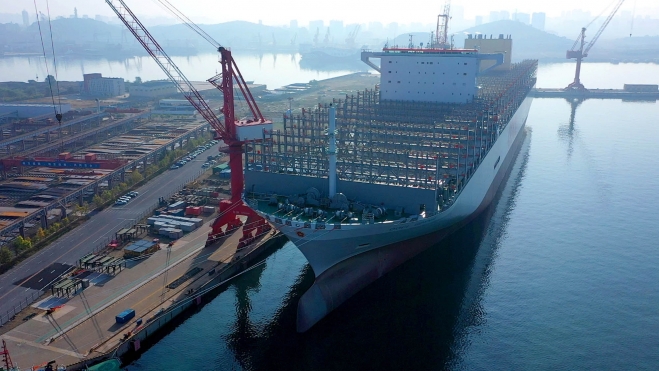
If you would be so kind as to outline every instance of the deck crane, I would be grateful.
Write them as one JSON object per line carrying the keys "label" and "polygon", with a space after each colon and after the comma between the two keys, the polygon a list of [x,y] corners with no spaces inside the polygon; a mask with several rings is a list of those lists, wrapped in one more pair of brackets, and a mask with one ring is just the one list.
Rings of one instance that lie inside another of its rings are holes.
{"label": "deck crane", "polygon": [[[224,117],[223,124],[200,94],[167,54],[123,0],[105,0],[110,7],[184,96],[206,120],[216,132],[216,138],[224,141],[229,149],[231,176],[231,200],[221,200],[219,214],[213,224],[206,243],[208,245],[225,236],[227,232],[234,230],[242,224],[238,216],[246,216],[247,220],[243,228],[243,236],[240,242],[246,244],[251,239],[271,229],[266,221],[244,203],[242,196],[244,184],[242,156],[244,143],[262,139],[263,130],[272,130],[272,122],[263,117],[238,68],[229,49],[222,46],[201,30],[184,16],[186,25],[194,30],[216,47],[219,53],[222,72],[213,78],[214,85],[223,92],[224,100],[222,110]],[[234,81],[238,86],[255,118],[236,121],[234,107]]]}
{"label": "deck crane", "polygon": [[448,25],[450,17],[450,9],[451,1],[447,0],[445,4],[443,14],[438,15],[435,37],[433,48],[437,48],[444,49],[449,48],[448,41]]}
{"label": "deck crane", "polygon": [[624,0],[618,0],[613,9],[590,42],[586,46],[585,37],[586,27],[583,27],[579,35],[575,41],[571,49],[567,51],[566,56],[567,59],[576,59],[577,61],[574,81],[567,86],[564,90],[586,90],[586,89],[580,80],[580,75],[582,59],[588,56],[588,52],[594,45],[621,6],[624,2]]}

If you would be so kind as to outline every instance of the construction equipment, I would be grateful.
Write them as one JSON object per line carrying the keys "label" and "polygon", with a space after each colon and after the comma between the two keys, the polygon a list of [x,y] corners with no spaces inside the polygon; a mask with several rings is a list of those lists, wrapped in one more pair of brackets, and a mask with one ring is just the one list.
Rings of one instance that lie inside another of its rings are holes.
{"label": "construction equipment", "polygon": [[2,360],[4,367],[7,371],[12,371],[17,370],[12,362],[8,349],[7,349],[5,340],[3,338],[2,343],[2,349],[0,352],[1,357],[2,355]]}
{"label": "construction equipment", "polygon": [[350,46],[352,46],[355,44],[355,40],[358,33],[360,29],[360,25],[356,25],[355,28],[351,32],[346,39],[346,44]]}
{"label": "construction equipment", "polygon": [[447,0],[445,4],[443,14],[438,15],[436,30],[435,35],[435,39],[432,48],[445,49],[449,48],[448,39],[448,24],[450,17],[450,0]]}
{"label": "construction equipment", "polygon": [[[230,50],[222,46],[165,0],[159,1],[178,16],[190,28],[211,43],[219,53],[222,73],[208,80],[223,92],[223,109],[224,123],[218,118],[190,81],[185,76],[123,0],[105,0],[110,7],[184,96],[216,131],[216,139],[221,139],[227,144],[230,158],[229,165],[231,172],[231,199],[220,201],[219,216],[214,222],[206,244],[209,245],[239,227],[242,223],[238,216],[246,216],[247,220],[243,228],[243,240],[253,239],[253,232],[256,231],[256,236],[264,233],[271,228],[263,219],[244,203],[242,196],[244,184],[242,156],[244,143],[262,139],[264,130],[272,130],[272,122],[264,119],[233,58]],[[234,106],[234,81],[240,90],[254,117],[254,119],[236,120]]]}
{"label": "construction equipment", "polygon": [[583,27],[579,35],[575,41],[571,49],[567,51],[566,56],[567,59],[576,59],[577,61],[574,81],[567,86],[564,90],[586,90],[586,89],[580,80],[580,75],[582,59],[588,56],[588,52],[594,45],[621,6],[624,2],[624,0],[618,0],[612,11],[596,33],[590,42],[586,46],[585,37],[586,27]]}

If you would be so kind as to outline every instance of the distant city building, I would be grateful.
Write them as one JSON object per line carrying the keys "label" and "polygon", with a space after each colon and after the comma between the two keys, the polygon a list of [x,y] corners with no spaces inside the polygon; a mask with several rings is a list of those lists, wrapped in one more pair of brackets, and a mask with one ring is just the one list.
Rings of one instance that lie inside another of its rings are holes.
{"label": "distant city building", "polygon": [[450,11],[450,15],[452,19],[452,22],[460,22],[465,19],[464,18],[464,7],[459,5],[455,5],[451,7]]}
{"label": "distant city building", "polygon": [[389,23],[386,27],[386,32],[388,36],[394,37],[398,36],[399,26],[400,25],[396,22],[391,22],[393,23]]}
{"label": "distant city building", "polygon": [[[344,25],[342,20],[330,20],[329,25],[330,33],[331,37],[342,37],[344,33]],[[337,41],[340,40],[339,38]]]}
{"label": "distant city building", "polygon": [[546,15],[543,11],[538,13],[534,13],[532,14],[531,25],[535,28],[540,29],[538,30],[543,30],[545,29],[546,19]]}
{"label": "distant city building", "polygon": [[531,23],[531,18],[530,14],[526,13],[516,13],[515,16],[515,20],[522,23],[527,24],[527,25]]}
{"label": "distant city building", "polygon": [[29,15],[27,11],[25,10],[23,10],[22,13],[22,18],[24,28],[29,26]]}
{"label": "distant city building", "polygon": [[82,95],[100,97],[111,97],[123,95],[126,93],[125,83],[123,78],[105,78],[99,73],[83,74],[83,80],[80,91]]}
{"label": "distant city building", "polygon": [[373,22],[370,22],[368,26],[368,31],[376,35],[380,35],[384,33],[384,27],[382,23],[377,21]]}
{"label": "distant city building", "polygon": [[510,13],[507,11],[504,10],[500,11],[491,11],[489,17],[489,21],[492,22],[502,20],[509,20],[510,18]]}
{"label": "distant city building", "polygon": [[131,84],[129,91],[131,97],[143,97],[152,98],[168,96],[177,94],[177,89],[175,85],[168,81],[151,81],[138,84]]}
{"label": "distant city building", "polygon": [[478,26],[483,24],[483,17],[481,16],[476,16],[475,19],[475,26]]}
{"label": "distant city building", "polygon": [[74,18],[76,18],[77,20],[78,16],[78,12],[76,7],[74,7]]}
{"label": "distant city building", "polygon": [[322,33],[323,31],[324,33],[324,21],[322,20],[315,20],[309,22],[309,30],[310,34],[315,35],[315,34],[317,30]]}

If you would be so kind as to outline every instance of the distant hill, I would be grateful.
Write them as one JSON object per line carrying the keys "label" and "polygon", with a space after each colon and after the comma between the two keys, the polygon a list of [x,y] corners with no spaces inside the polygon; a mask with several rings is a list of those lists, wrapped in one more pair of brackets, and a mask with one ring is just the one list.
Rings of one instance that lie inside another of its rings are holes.
{"label": "distant hill", "polygon": [[[89,18],[63,18],[61,19],[53,19],[51,22],[55,42],[91,42],[95,41],[100,42],[107,42],[108,40],[116,42],[120,39],[122,29],[118,26],[109,24]],[[38,37],[39,33],[38,25],[35,21],[23,32],[34,37]],[[50,38],[48,22],[42,20],[41,24],[41,28],[44,38]]]}
{"label": "distant hill", "polygon": [[[280,27],[270,26],[243,21],[234,21],[219,24],[205,25],[198,25],[208,34],[221,44],[230,47],[240,49],[256,49],[260,46],[263,47],[290,46],[292,35],[290,30]],[[189,39],[193,42],[199,45],[200,50],[206,50],[211,46],[202,39],[186,26],[182,24],[177,25],[159,26],[151,27],[150,30],[156,39],[172,40]]]}
{"label": "distant hill", "polygon": [[455,34],[454,41],[456,46],[463,46],[467,34],[481,34],[488,37],[498,38],[500,34],[511,35],[513,42],[513,60],[530,59],[565,59],[565,53],[572,45],[574,41],[554,35],[517,21],[507,20],[502,20],[481,25],[464,30]]}

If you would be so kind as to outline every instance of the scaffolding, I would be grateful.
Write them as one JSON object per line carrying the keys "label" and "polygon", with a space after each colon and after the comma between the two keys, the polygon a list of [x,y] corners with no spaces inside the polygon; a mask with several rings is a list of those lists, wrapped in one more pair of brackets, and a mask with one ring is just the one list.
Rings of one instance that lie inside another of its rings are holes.
{"label": "scaffolding", "polygon": [[[478,78],[479,91],[476,98],[469,104],[458,104],[381,100],[378,86],[332,102],[336,110],[337,179],[348,181],[436,190],[439,209],[451,202],[465,185],[536,82],[537,61],[530,60],[514,64],[509,71],[489,73]],[[329,105],[319,105],[312,109],[303,109],[300,115],[284,116],[283,129],[264,132],[263,141],[248,148],[245,153],[247,170],[300,175],[311,177],[328,177],[328,119]]]}

